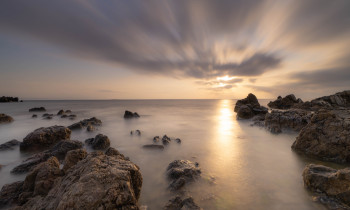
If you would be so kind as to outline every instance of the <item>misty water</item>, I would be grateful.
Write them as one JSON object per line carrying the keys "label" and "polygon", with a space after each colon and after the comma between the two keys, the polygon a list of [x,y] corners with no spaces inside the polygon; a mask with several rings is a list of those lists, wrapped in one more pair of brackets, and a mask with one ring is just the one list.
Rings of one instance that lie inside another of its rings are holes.
{"label": "misty water", "polygon": [[[141,196],[139,203],[150,209],[161,209],[175,193],[167,189],[169,182],[166,178],[166,169],[169,163],[177,159],[184,159],[198,162],[202,171],[202,178],[186,187],[186,193],[192,196],[203,209],[323,209],[324,207],[312,201],[312,196],[304,188],[302,178],[302,170],[306,164],[317,161],[300,156],[292,151],[290,147],[298,133],[291,133],[275,135],[262,128],[250,126],[250,121],[238,121],[233,111],[236,100],[108,100],[106,101],[26,101],[22,103],[14,103],[0,104],[0,112],[10,115],[16,120],[12,123],[0,125],[0,144],[12,139],[21,140],[29,133],[37,128],[55,125],[62,125],[67,126],[84,118],[97,117],[103,121],[103,125],[94,132],[88,132],[84,130],[72,132],[71,139],[83,141],[100,133],[107,135],[111,141],[111,146],[116,148],[139,166],[143,177],[143,183]],[[11,175],[9,171],[31,154],[20,153],[18,148],[14,150],[0,152],[0,164],[5,165],[0,171],[0,188],[5,184],[24,179],[25,175]],[[38,118],[31,118],[32,113],[27,112],[29,108],[45,106],[48,113],[56,114],[60,109],[71,109],[77,116],[76,120],[63,119],[56,116],[51,120],[45,120],[41,118],[42,113],[38,113]],[[174,140],[162,151],[142,149],[142,145],[151,144],[154,136],[161,136],[165,134],[172,138],[180,138],[183,143],[177,144]],[[138,119],[124,120],[123,115],[126,109],[138,112],[142,117]],[[142,136],[130,135],[130,130],[141,130]],[[261,100],[264,106],[268,101]]]}

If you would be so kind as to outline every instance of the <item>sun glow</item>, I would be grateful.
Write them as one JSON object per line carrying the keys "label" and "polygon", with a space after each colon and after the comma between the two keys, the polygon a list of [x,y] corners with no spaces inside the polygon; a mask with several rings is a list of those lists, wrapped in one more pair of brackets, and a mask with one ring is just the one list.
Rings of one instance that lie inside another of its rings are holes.
{"label": "sun glow", "polygon": [[217,80],[220,81],[229,81],[234,79],[235,78],[237,77],[230,77],[227,75],[222,77],[217,77]]}

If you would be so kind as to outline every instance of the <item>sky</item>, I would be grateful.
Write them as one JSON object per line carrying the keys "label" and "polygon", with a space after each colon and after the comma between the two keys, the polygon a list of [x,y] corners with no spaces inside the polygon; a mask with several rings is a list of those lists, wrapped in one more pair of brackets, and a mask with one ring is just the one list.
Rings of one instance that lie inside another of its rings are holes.
{"label": "sky", "polygon": [[0,95],[15,96],[25,99],[236,99],[243,98],[249,93],[254,93],[259,98],[271,99],[293,93],[298,97],[306,100],[350,89],[350,0],[171,0],[115,0],[111,1],[91,0],[1,0],[0,5]]}

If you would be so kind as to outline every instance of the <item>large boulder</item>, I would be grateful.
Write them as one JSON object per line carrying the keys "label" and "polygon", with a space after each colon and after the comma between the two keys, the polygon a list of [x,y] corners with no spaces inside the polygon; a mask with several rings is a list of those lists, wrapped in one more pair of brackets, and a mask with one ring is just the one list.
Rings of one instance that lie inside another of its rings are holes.
{"label": "large boulder", "polygon": [[313,115],[310,122],[302,129],[292,146],[295,151],[299,152],[316,157],[320,159],[328,161],[341,162],[350,162],[350,110],[322,110],[317,113]]}
{"label": "large boulder", "polygon": [[294,106],[294,104],[303,103],[303,102],[299,97],[297,100],[294,94],[290,94],[282,98],[280,95],[275,101],[270,101],[268,104],[268,105],[270,108],[279,109],[288,109]]}
{"label": "large boulder", "polygon": [[66,140],[70,139],[71,131],[71,130],[63,126],[53,126],[49,127],[42,127],[35,130],[29,134],[24,138],[22,143],[20,145],[20,149],[23,150],[34,149],[39,149],[46,148],[62,140]]}
{"label": "large boulder", "polygon": [[261,106],[260,105],[255,95],[251,93],[249,93],[249,95],[244,99],[238,100],[236,103],[234,110],[234,112],[236,112],[238,117],[244,119],[249,119],[255,116],[256,115],[266,114],[268,111],[269,110],[265,107]]}
{"label": "large boulder", "polygon": [[64,163],[63,171],[66,172],[80,161],[86,158],[87,154],[86,150],[84,149],[79,149],[75,150],[72,150],[68,152],[65,158]]}
{"label": "large boulder", "polygon": [[18,203],[18,199],[20,195],[23,190],[23,181],[20,181],[9,184],[7,184],[3,186],[0,192],[0,209],[7,207],[16,203]]}
{"label": "large boulder", "polygon": [[0,145],[0,151],[9,150],[15,149],[13,148],[17,146],[21,143],[21,142],[17,140],[13,139],[14,140],[11,140]]}
{"label": "large boulder", "polygon": [[291,110],[282,111],[276,110],[272,110],[271,113],[267,113],[265,117],[265,125],[267,129],[274,133],[279,133],[283,131],[281,130],[288,130],[299,131],[309,123],[312,116],[312,113],[308,112],[309,111],[294,109],[289,109]]}
{"label": "large boulder", "polygon": [[[130,161],[114,156],[108,156],[100,152],[94,152],[78,162],[62,176],[55,179],[55,169],[50,173],[44,173],[49,179],[48,183],[42,194],[40,190],[37,196],[24,195],[27,199],[22,202],[17,204],[17,209],[45,209],[49,210],[58,209],[56,210],[70,209],[139,209],[138,202],[140,195],[142,183],[142,177],[138,167]],[[35,178],[34,184],[35,188],[38,183]],[[46,194],[46,190],[50,189]]]}
{"label": "large boulder", "polygon": [[35,107],[30,109],[29,108],[29,112],[43,112],[47,110],[43,107]]}
{"label": "large boulder", "polygon": [[9,123],[13,121],[14,120],[11,116],[1,113],[0,114],[0,124],[5,123]]}
{"label": "large boulder", "polygon": [[133,113],[133,112],[126,110],[124,114],[124,118],[128,119],[131,118],[139,118],[140,117],[138,113],[136,112]]}
{"label": "large boulder", "polygon": [[97,117],[93,117],[91,118],[82,120],[82,121],[75,123],[67,127],[72,130],[77,129],[81,129],[85,127],[88,127],[89,125],[94,126],[100,126],[102,125],[102,121],[96,118]]}
{"label": "large boulder", "polygon": [[94,137],[96,138],[92,138],[85,140],[85,143],[91,146],[93,149],[98,150],[102,150],[107,149],[110,145],[110,141],[107,135],[99,134]]}
{"label": "large boulder", "polygon": [[55,157],[59,159],[59,160],[63,160],[68,152],[72,150],[80,149],[83,145],[82,142],[75,140],[65,140],[59,142],[50,149],[40,153],[38,153],[30,157],[21,164],[17,166],[13,169],[12,168],[11,173],[17,174],[24,173],[30,171],[36,167],[39,164],[46,161],[47,160],[51,157]]}
{"label": "large boulder", "polygon": [[171,181],[169,187],[172,190],[178,190],[185,186],[188,182],[192,182],[199,178],[201,175],[201,170],[198,166],[198,163],[194,163],[188,160],[176,160],[169,164],[169,165],[167,169],[167,176],[170,181]]}
{"label": "large boulder", "polygon": [[[337,170],[326,166],[310,164],[306,166],[303,172],[303,178],[305,187],[319,196],[323,194],[327,197],[334,198],[339,201],[346,205],[347,209],[349,208],[350,204],[350,168],[348,168]],[[328,199],[319,200],[327,205],[332,204],[331,209],[333,205],[337,209],[343,209],[344,205],[340,205],[335,202],[331,200],[333,202],[327,202],[330,200]]]}

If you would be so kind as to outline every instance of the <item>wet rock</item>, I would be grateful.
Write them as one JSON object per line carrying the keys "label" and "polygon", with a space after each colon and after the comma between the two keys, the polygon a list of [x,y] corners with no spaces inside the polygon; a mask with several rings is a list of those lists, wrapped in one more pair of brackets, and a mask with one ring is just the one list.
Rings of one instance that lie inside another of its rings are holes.
{"label": "wet rock", "polygon": [[292,146],[295,151],[299,152],[324,160],[328,161],[341,162],[350,162],[350,110],[320,110],[319,112],[313,115],[309,124],[306,125],[301,131]]}
{"label": "wet rock", "polygon": [[162,138],[162,141],[163,145],[166,145],[170,143],[171,139],[166,135],[165,134]]}
{"label": "wet rock", "polygon": [[91,126],[93,125],[88,125],[87,127],[87,131],[91,132],[95,130],[95,127]]}
{"label": "wet rock", "polygon": [[297,99],[293,93],[282,98],[280,95],[275,101],[270,101],[268,104],[268,105],[270,108],[279,109],[288,109],[292,108],[295,104],[303,103],[303,101],[299,98]]}
{"label": "wet rock", "polygon": [[17,146],[21,143],[21,142],[17,140],[13,139],[15,140],[11,140],[7,142],[0,145],[0,151],[9,150],[15,149],[13,148]]}
{"label": "wet rock", "polygon": [[142,183],[142,177],[138,166],[129,161],[118,158],[114,156],[107,156],[100,152],[96,152],[89,155],[84,159],[75,164],[66,174],[61,177],[56,178],[54,183],[47,195],[42,195],[33,197],[29,197],[28,201],[17,208],[24,209],[108,209],[138,209],[138,201],[140,194]]}
{"label": "wet rock", "polygon": [[187,197],[183,199],[179,196],[177,196],[168,201],[168,202],[164,208],[164,210],[200,210],[203,209],[199,207],[194,201],[192,197]]}
{"label": "wet rock", "polygon": [[75,150],[72,150],[68,152],[65,158],[64,163],[63,171],[66,172],[80,161],[86,158],[87,154],[86,150],[84,149],[79,149]]}
{"label": "wet rock", "polygon": [[272,112],[266,114],[265,119],[264,125],[265,125],[267,129],[274,133],[281,133],[283,129],[284,130],[288,130],[299,131],[309,123],[311,119],[312,115],[312,113],[304,110],[296,109],[292,109],[284,111],[276,110],[272,110]]}
{"label": "wet rock", "polygon": [[19,101],[18,97],[11,97],[4,96],[0,97],[0,103],[14,102],[18,102]]}
{"label": "wet rock", "polygon": [[163,150],[164,148],[164,146],[162,145],[148,144],[147,145],[143,145],[143,148],[150,149],[156,149]]}
{"label": "wet rock", "polygon": [[22,143],[20,144],[20,148],[21,150],[36,149],[46,148],[58,142],[58,141],[70,139],[71,130],[63,126],[53,126],[49,127],[42,127],[35,130],[29,134],[24,138]]}
{"label": "wet rock", "polygon": [[115,157],[127,160],[128,160],[130,159],[126,157],[122,154],[116,149],[112,147],[110,147],[106,150],[105,154],[109,156],[115,156]]}
{"label": "wet rock", "polygon": [[37,118],[37,116],[38,115],[34,114],[33,113],[32,118]]}
{"label": "wet rock", "polygon": [[58,110],[60,111],[56,114],[59,115],[63,115],[65,113],[64,110]]}
{"label": "wet rock", "polygon": [[234,110],[234,112],[236,112],[238,117],[242,119],[249,119],[255,116],[256,115],[262,114],[266,114],[268,111],[269,110],[265,107],[261,106],[260,105],[255,95],[250,93],[245,99],[238,100],[236,103]]}
{"label": "wet rock", "polygon": [[255,126],[264,127],[265,125],[265,118],[266,114],[258,114],[260,115],[256,115],[252,118],[253,124],[252,122],[251,126]]}
{"label": "wet rock", "polygon": [[303,172],[303,178],[305,187],[311,191],[317,193],[322,193],[324,196],[336,199],[347,205],[350,205],[350,168],[348,168],[337,170],[326,166],[310,164],[306,166]]}
{"label": "wet rock", "polygon": [[9,123],[15,120],[10,116],[2,113],[0,113],[0,124],[5,123]]}
{"label": "wet rock", "polygon": [[43,107],[37,107],[29,109],[29,112],[43,112],[47,110]]}
{"label": "wet rock", "polygon": [[181,144],[181,139],[180,138],[176,138],[175,141],[180,144]]}
{"label": "wet rock", "polygon": [[90,125],[96,126],[100,126],[102,125],[102,121],[94,117],[91,118],[82,120],[82,121],[75,123],[67,127],[72,130],[78,129],[81,129]]}
{"label": "wet rock", "polygon": [[138,113],[136,112],[132,113],[131,111],[126,110],[124,114],[124,118],[128,118],[126,119],[133,118],[139,118],[140,117]]}
{"label": "wet rock", "polygon": [[155,143],[159,141],[160,137],[159,136],[155,136],[153,139],[153,143],[154,141]]}
{"label": "wet rock", "polygon": [[86,140],[85,143],[89,145],[94,149],[96,150],[100,150],[107,149],[110,145],[110,141],[108,137],[102,134],[99,134],[94,137],[96,138],[91,138]]}
{"label": "wet rock", "polygon": [[169,164],[169,165],[167,169],[167,176],[168,178],[171,182],[169,186],[170,190],[178,190],[183,187],[186,183],[194,181],[201,176],[201,171],[199,167],[194,163],[188,160],[176,160]]}
{"label": "wet rock", "polygon": [[46,161],[47,160],[51,157],[55,157],[60,160],[63,160],[68,152],[72,150],[76,150],[77,149],[82,148],[83,145],[82,142],[75,140],[65,140],[59,142],[50,149],[40,153],[38,153],[30,157],[21,164],[12,169],[11,173],[18,174],[27,172],[33,169],[39,164]]}
{"label": "wet rock", "polygon": [[20,195],[23,190],[23,181],[20,181],[4,185],[1,190],[0,193],[0,208],[3,208],[14,204],[18,202],[18,199]]}

